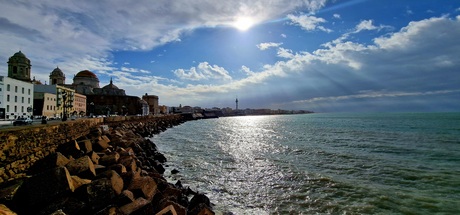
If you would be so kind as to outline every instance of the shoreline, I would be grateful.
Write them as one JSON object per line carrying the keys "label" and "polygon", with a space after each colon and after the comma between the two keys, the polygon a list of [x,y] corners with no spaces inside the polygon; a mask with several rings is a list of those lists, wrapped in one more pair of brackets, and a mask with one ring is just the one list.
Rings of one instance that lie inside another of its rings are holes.
{"label": "shoreline", "polygon": [[146,138],[159,133],[169,128],[186,122],[179,116],[167,116],[169,117],[139,118],[131,121],[118,119],[106,120],[103,126],[93,127],[89,133],[78,138],[59,145],[55,151],[34,162],[23,177],[0,183],[0,212],[11,211],[11,214],[145,214],[214,214],[209,198],[205,195],[182,186],[180,180],[173,184],[168,182],[164,177],[165,170],[163,166],[167,159],[158,149],[154,143]]}

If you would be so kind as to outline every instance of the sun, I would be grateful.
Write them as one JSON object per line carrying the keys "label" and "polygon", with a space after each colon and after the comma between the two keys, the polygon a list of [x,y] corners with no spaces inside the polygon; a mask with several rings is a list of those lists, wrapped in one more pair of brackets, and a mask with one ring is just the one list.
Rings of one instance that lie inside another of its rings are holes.
{"label": "sun", "polygon": [[247,30],[255,24],[253,19],[249,17],[238,17],[234,23],[232,25],[236,28],[241,31],[245,31]]}

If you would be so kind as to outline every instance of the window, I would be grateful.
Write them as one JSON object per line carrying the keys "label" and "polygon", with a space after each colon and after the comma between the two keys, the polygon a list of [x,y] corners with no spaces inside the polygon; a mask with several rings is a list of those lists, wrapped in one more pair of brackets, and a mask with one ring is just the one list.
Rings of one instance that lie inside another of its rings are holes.
{"label": "window", "polygon": [[28,95],[32,94],[31,93],[31,89],[28,89]]}
{"label": "window", "polygon": [[17,102],[17,96],[15,96],[15,102]]}
{"label": "window", "polygon": [[9,112],[10,110],[9,109],[9,105],[5,106],[7,107],[7,110],[5,111]]}
{"label": "window", "polygon": [[7,102],[11,101],[10,100],[10,95],[7,95]]}
{"label": "window", "polygon": [[23,86],[22,88],[22,94],[26,93],[25,92],[25,90]]}
{"label": "window", "polygon": [[24,103],[24,97],[22,97],[22,101],[20,102]]}
{"label": "window", "polygon": [[18,86],[15,86],[15,91],[17,94],[18,90]]}
{"label": "window", "polygon": [[7,84],[7,91],[10,91],[10,84]]}
{"label": "window", "polygon": [[28,104],[32,103],[31,102],[29,97],[28,100]]}
{"label": "window", "polygon": [[14,106],[14,112],[17,112],[17,106]]}
{"label": "window", "polygon": [[24,107],[22,105],[21,110],[21,112],[24,112]]}

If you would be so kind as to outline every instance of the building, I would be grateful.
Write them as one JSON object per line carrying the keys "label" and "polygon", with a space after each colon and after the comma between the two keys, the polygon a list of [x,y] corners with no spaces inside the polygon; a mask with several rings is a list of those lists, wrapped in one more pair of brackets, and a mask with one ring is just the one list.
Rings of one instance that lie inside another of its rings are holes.
{"label": "building", "polygon": [[[74,115],[78,115],[79,113],[74,111],[78,110],[74,108],[75,104],[75,97],[79,98],[78,104],[84,101],[85,105],[84,108],[86,108],[86,97],[83,95],[76,94],[74,89],[68,88],[57,84],[53,85],[42,85],[36,84],[38,85],[34,85],[34,91],[37,95],[41,93],[54,94],[55,96],[55,107],[53,107],[53,112],[52,116],[46,115],[44,116],[61,118],[65,115],[68,117],[73,114]],[[43,103],[43,108],[46,108],[46,100],[39,100],[37,99],[36,103],[37,107],[41,107],[40,103]],[[35,108],[34,115],[43,115],[44,109]]]}
{"label": "building", "polygon": [[54,93],[40,92],[34,92],[34,106],[33,115],[36,116],[45,116],[49,118],[57,116],[56,111],[56,103],[57,105],[56,98],[56,94]]}
{"label": "building", "polygon": [[10,120],[15,119],[19,117],[31,117],[32,115],[34,94],[33,91],[33,83],[27,82],[4,76],[0,76],[0,119],[5,119]]}
{"label": "building", "polygon": [[[50,74],[50,83],[55,83],[75,91],[75,95],[80,94],[86,96],[85,109],[86,107],[85,114],[90,116],[95,115],[126,115],[145,114],[143,103],[139,97],[126,95],[125,91],[114,85],[112,78],[109,84],[101,88],[99,84],[100,83],[98,77],[92,72],[88,70],[84,70],[79,72],[74,76],[72,84],[65,84],[65,75],[57,66]],[[81,107],[77,104],[78,108],[83,108],[83,102],[81,102]],[[80,111],[75,109],[78,113],[82,113]],[[79,98],[75,97],[76,101]]]}
{"label": "building", "polygon": [[31,68],[30,60],[20,51],[9,58],[8,62],[8,76],[0,76],[0,119],[14,119],[20,117],[28,117],[32,116],[33,106],[33,85],[30,78]]}
{"label": "building", "polygon": [[159,103],[159,99],[158,96],[154,95],[149,95],[146,93],[143,97],[142,95],[142,99],[148,103],[148,109],[150,113],[151,114],[156,115],[160,113]]}
{"label": "building", "polygon": [[78,93],[74,93],[74,101],[72,109],[72,115],[84,116],[86,115],[87,107],[87,103],[86,96]]}

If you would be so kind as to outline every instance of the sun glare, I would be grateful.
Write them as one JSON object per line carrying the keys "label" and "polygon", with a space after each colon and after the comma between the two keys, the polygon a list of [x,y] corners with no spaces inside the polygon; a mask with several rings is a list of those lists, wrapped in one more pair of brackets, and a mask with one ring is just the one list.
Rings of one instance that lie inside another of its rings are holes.
{"label": "sun glare", "polygon": [[247,30],[254,25],[254,20],[248,17],[239,17],[233,24],[234,27],[241,31],[245,31]]}

